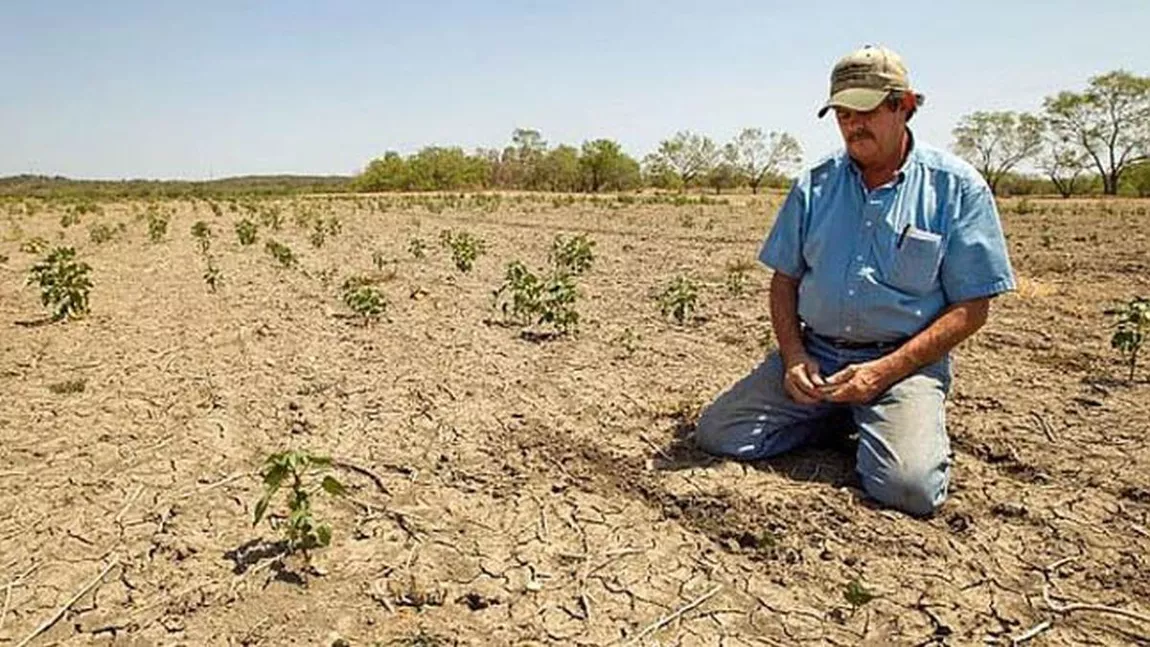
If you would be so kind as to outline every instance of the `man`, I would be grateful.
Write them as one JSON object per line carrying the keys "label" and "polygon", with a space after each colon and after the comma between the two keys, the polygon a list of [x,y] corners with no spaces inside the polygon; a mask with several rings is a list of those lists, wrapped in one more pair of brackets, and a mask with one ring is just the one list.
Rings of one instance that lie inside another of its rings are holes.
{"label": "man", "polygon": [[956,156],[916,141],[907,124],[924,99],[910,87],[906,68],[898,55],[885,48],[867,46],[840,59],[831,74],[830,98],[817,115],[833,110],[846,148],[799,175],[761,249],[759,260],[775,271],[770,285],[770,314],[779,349],[717,399],[700,415],[695,442],[710,453],[748,460],[774,456],[805,444],[825,433],[846,432],[832,421],[851,418],[859,434],[857,468],[865,493],[884,504],[918,517],[932,514],[946,498],[951,460],[943,406],[951,384],[950,351],[986,323],[990,298],[1016,287],[992,193],[979,173]]}

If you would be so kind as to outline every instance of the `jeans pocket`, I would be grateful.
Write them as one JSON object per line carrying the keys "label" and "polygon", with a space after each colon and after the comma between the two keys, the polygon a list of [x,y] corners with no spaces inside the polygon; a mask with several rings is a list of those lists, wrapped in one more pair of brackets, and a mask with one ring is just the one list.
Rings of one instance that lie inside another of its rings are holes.
{"label": "jeans pocket", "polygon": [[941,235],[931,232],[910,227],[902,238],[901,244],[897,246],[895,251],[896,257],[892,269],[891,284],[903,291],[915,294],[925,294],[935,288],[943,249]]}

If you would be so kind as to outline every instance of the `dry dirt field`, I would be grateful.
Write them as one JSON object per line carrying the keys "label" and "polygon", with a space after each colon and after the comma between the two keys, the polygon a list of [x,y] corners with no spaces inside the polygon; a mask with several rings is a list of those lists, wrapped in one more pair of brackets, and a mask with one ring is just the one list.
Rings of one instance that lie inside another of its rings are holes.
{"label": "dry dirt field", "polygon": [[[754,260],[780,197],[732,198],[730,204],[627,204],[506,195],[499,201],[317,197],[233,206],[199,200],[160,203],[174,214],[162,242],[149,242],[144,202],[107,203],[63,229],[65,206],[48,204],[29,215],[18,201],[0,209],[0,388],[0,644],[229,645],[1010,645],[1150,645],[1150,368],[1144,364],[1132,384],[1110,343],[1107,307],[1150,292],[1150,203],[1127,201],[1006,201],[1002,212],[1021,289],[996,301],[988,325],[958,350],[948,421],[956,456],[951,498],[937,517],[920,521],[874,507],[857,490],[850,440],[751,465],[710,459],[691,448],[692,419],[699,407],[763,359],[770,341],[765,270],[754,268],[742,296],[727,292],[727,263]],[[581,329],[571,338],[531,339],[501,322],[491,300],[510,259],[541,267],[556,233],[586,233],[596,242],[594,264],[579,280]],[[350,496],[316,498],[314,512],[333,527],[332,545],[312,552],[312,565],[277,553],[279,535],[268,522],[252,526],[263,458],[275,451],[304,448],[333,457]],[[20,249],[35,237],[73,246],[92,269],[91,313],[83,319],[43,325],[38,290],[24,283],[37,255]],[[390,304],[382,320],[362,326],[339,298],[339,285],[351,274],[376,272]],[[661,315],[654,295],[680,272],[700,282],[699,310],[685,326]],[[470,273],[458,272],[437,239],[444,228],[486,239],[487,249]],[[210,293],[191,223],[203,219],[216,232],[211,250],[225,282]],[[240,246],[232,225],[278,206],[283,229],[261,228],[256,245]],[[301,259],[299,269],[282,269],[263,247],[269,236],[289,245]],[[338,218],[341,229],[318,247],[309,242],[309,217]],[[89,240],[96,222],[113,227],[111,242]],[[423,260],[408,252],[412,236],[429,244]]]}

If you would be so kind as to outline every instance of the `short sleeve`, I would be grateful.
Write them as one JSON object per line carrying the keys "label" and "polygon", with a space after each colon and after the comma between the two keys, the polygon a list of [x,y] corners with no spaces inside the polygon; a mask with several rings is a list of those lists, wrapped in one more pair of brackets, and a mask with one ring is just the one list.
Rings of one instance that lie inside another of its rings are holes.
{"label": "short sleeve", "polygon": [[807,208],[807,200],[803,182],[798,181],[793,184],[786,198],[759,253],[759,260],[765,265],[793,278],[800,278],[808,270],[802,254],[804,224]]}
{"label": "short sleeve", "polygon": [[956,218],[948,235],[941,270],[941,283],[947,302],[952,303],[973,299],[989,297],[1015,289],[1015,280],[996,204],[988,185],[980,181],[965,181],[961,190]]}

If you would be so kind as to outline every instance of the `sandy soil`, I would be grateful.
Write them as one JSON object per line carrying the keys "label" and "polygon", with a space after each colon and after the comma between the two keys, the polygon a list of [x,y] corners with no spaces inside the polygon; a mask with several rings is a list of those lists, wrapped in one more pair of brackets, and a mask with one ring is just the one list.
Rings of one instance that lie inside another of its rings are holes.
{"label": "sandy soil", "polygon": [[[110,203],[64,230],[61,204],[27,215],[17,203],[0,210],[0,374],[0,644],[17,644],[46,626],[29,644],[204,645],[582,645],[1007,644],[1033,634],[1030,645],[1150,644],[1150,366],[1131,383],[1110,344],[1106,307],[1150,291],[1150,202],[1006,201],[1002,209],[1021,289],[995,302],[989,324],[958,350],[948,421],[956,456],[952,496],[938,516],[924,521],[876,508],[857,489],[849,441],[751,465],[709,459],[689,442],[696,410],[764,358],[770,339],[765,270],[753,269],[744,295],[726,291],[727,264],[753,260],[780,198],[736,199],[725,205],[614,204],[507,196],[499,203],[422,204],[402,198],[282,201],[282,231],[261,230],[257,244],[242,248],[232,230],[243,209],[213,214],[204,201],[162,203],[175,213],[163,242],[149,243],[143,203]],[[554,234],[586,232],[596,241],[594,265],[579,281],[582,323],[575,337],[533,341],[501,322],[491,298],[512,258],[541,267]],[[277,554],[277,530],[251,522],[263,457],[289,447],[331,455],[350,497],[316,499],[315,515],[333,525],[332,544],[311,552],[312,564]],[[45,312],[25,278],[37,255],[19,249],[36,236],[74,246],[92,268],[91,314],[70,322],[30,326]],[[376,272],[390,304],[383,320],[365,326],[348,314],[338,287],[351,274]],[[698,315],[682,327],[661,315],[654,295],[680,272],[701,283]],[[479,235],[488,245],[471,273],[458,272],[436,239],[447,228]],[[216,230],[211,252],[225,279],[218,293],[209,292],[191,224],[202,218]],[[307,215],[339,219],[342,229],[317,249],[296,221]],[[293,247],[301,268],[283,270],[263,248],[269,236]],[[93,223],[127,226],[109,243],[90,242]],[[407,252],[412,236],[429,243],[424,260]],[[82,392],[56,392],[70,379],[83,381]]]}

